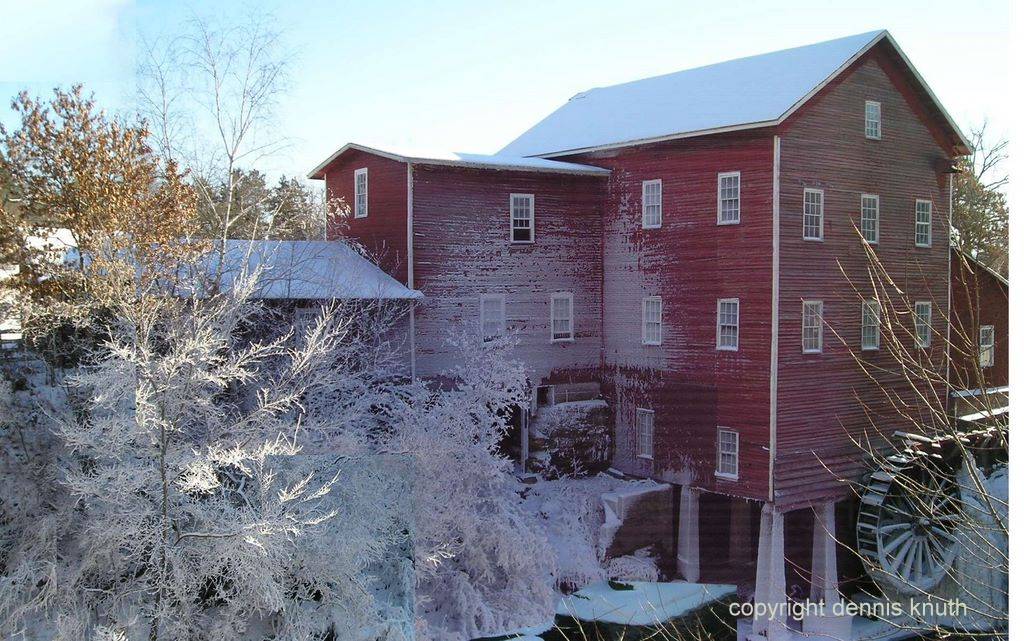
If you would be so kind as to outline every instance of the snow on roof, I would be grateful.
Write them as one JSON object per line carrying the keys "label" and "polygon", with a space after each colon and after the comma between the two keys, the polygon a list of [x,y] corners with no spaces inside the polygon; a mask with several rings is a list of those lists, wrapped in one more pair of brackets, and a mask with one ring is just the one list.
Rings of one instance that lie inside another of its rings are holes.
{"label": "snow on roof", "polygon": [[486,169],[498,169],[518,171],[533,171],[589,175],[608,175],[609,170],[594,166],[535,158],[527,158],[509,154],[486,155],[457,152],[412,150],[406,152],[385,150],[354,143],[347,143],[322,162],[306,176],[312,179],[323,179],[325,168],[338,157],[347,151],[352,149],[414,164],[442,165]]}
{"label": "snow on roof", "polygon": [[[546,156],[738,129],[777,124],[878,41],[887,37],[940,110],[949,119],[937,100],[886,31],[873,31],[825,42],[724,62],[612,86],[592,89],[579,94],[502,149],[499,153],[526,156]],[[960,133],[950,118],[950,127]]]}
{"label": "snow on roof", "polygon": [[[228,286],[243,273],[253,273],[257,268],[261,270],[255,298],[265,299],[327,300],[332,299],[422,299],[422,293],[407,288],[343,241],[258,241],[228,240],[225,249],[221,285]],[[215,255],[211,255],[211,266],[215,265]]]}

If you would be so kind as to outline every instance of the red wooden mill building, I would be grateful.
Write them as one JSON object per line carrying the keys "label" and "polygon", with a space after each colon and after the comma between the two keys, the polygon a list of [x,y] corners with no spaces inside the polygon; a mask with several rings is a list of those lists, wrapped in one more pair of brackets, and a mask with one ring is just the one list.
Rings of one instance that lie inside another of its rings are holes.
{"label": "red wooden mill building", "polygon": [[[863,473],[850,434],[866,429],[865,404],[886,412],[881,390],[866,379],[849,350],[884,367],[877,313],[873,312],[865,240],[914,302],[921,350],[939,350],[950,298],[949,238],[950,186],[954,158],[969,152],[968,142],[891,36],[884,30],[582,92],[493,155],[456,154],[428,157],[346,144],[309,174],[353,206],[343,233],[372,249],[392,276],[425,296],[409,318],[416,375],[437,376],[453,358],[443,340],[450,328],[469,323],[485,337],[514,330],[522,336],[517,355],[527,364],[541,402],[593,387],[611,404],[614,420],[613,466],[626,473],[677,485],[679,574],[703,582],[753,582],[776,589],[801,580],[797,567],[780,559],[810,557],[809,540],[853,527],[849,480]],[[829,545],[816,570],[827,590],[836,590],[836,545]]]}

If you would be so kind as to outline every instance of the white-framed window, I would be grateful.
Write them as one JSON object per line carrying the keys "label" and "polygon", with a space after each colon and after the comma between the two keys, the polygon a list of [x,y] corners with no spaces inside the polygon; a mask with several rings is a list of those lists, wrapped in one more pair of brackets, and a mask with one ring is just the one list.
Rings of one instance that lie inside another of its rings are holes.
{"label": "white-framed window", "polygon": [[915,245],[919,247],[927,247],[931,246],[932,240],[932,202],[929,200],[917,199],[915,206]]}
{"label": "white-framed window", "polygon": [[716,477],[734,480],[739,478],[739,435],[737,431],[730,428],[718,427]]}
{"label": "white-framed window", "polygon": [[658,296],[643,297],[642,304],[642,343],[645,345],[661,345],[662,341],[662,298]]}
{"label": "white-framed window", "polygon": [[550,300],[551,338],[551,342],[574,341],[573,301],[573,293],[551,293]]}
{"label": "white-framed window", "polygon": [[932,303],[929,301],[916,301],[914,309],[915,333],[916,343],[919,348],[927,348],[931,346],[932,330]]}
{"label": "white-framed window", "polygon": [[804,240],[823,240],[824,196],[824,190],[805,188],[803,196],[803,236]]}
{"label": "white-framed window", "polygon": [[354,215],[355,218],[364,218],[368,216],[368,168],[361,168],[354,171],[354,177],[355,210]]}
{"label": "white-framed window", "polygon": [[505,294],[480,294],[480,330],[483,341],[488,341],[503,335],[506,331],[505,300]]}
{"label": "white-framed window", "polygon": [[985,325],[980,327],[979,344],[979,363],[980,367],[993,367],[995,359],[995,352],[994,347],[995,339],[994,326],[990,325]]}
{"label": "white-framed window", "polygon": [[654,410],[637,408],[636,413],[637,454],[638,458],[653,459]]}
{"label": "white-framed window", "polygon": [[717,300],[717,333],[716,344],[718,350],[725,350],[734,351],[738,350],[739,338],[739,299],[735,298]]}
{"label": "white-framed window", "polygon": [[865,137],[871,139],[881,139],[882,135],[881,122],[881,104],[877,101],[865,101]]}
{"label": "white-framed window", "polygon": [[823,344],[823,305],[822,301],[803,301],[802,310],[802,353],[821,353]]}
{"label": "white-framed window", "polygon": [[737,172],[718,173],[718,212],[717,221],[719,225],[730,224],[736,224],[740,223],[741,203],[741,173]]}
{"label": "white-framed window", "polygon": [[871,194],[861,194],[861,233],[865,241],[871,244],[877,244],[879,235],[879,196]]}
{"label": "white-framed window", "polygon": [[533,243],[535,238],[534,194],[510,194],[510,239],[512,243]]}
{"label": "white-framed window", "polygon": [[876,300],[866,300],[862,302],[862,338],[861,346],[862,350],[878,350],[880,342],[880,303]]}
{"label": "white-framed window", "polygon": [[642,204],[643,208],[642,217],[642,228],[649,229],[660,228],[662,225],[662,182],[660,179],[643,181],[642,186]]}

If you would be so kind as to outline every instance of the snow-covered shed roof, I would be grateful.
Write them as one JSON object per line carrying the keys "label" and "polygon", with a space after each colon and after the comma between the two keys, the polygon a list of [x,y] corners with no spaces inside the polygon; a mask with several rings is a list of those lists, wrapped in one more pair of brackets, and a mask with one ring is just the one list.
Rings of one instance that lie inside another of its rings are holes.
{"label": "snow-covered shed roof", "polygon": [[[411,300],[423,298],[421,293],[407,288],[343,241],[284,241],[266,240],[260,241],[228,240],[225,247],[221,286],[228,286],[243,273],[253,273],[257,268],[261,269],[255,297],[261,299],[325,300],[330,299],[362,299]],[[211,268],[214,264],[220,252],[211,252]]]}
{"label": "snow-covered shed roof", "polygon": [[582,92],[503,148],[498,154],[518,156],[549,156],[778,124],[875,45],[884,40],[890,44],[940,116],[944,118],[958,148],[969,149],[968,142],[887,31],[881,30],[715,64]]}
{"label": "snow-covered shed roof", "polygon": [[403,152],[397,151],[389,151],[354,143],[347,143],[322,162],[307,175],[312,179],[322,179],[327,166],[346,151],[355,150],[413,164],[440,165],[487,169],[592,175],[608,175],[609,170],[594,166],[535,158],[528,158],[505,154],[492,155],[451,152],[423,151],[419,150]]}

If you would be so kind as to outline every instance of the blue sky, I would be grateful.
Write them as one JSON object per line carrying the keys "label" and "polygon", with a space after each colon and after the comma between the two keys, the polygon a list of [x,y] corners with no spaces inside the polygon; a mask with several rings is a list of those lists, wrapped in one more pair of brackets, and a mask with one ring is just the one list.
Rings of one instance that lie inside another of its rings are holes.
{"label": "blue sky", "polygon": [[[346,141],[454,151],[492,153],[580,90],[881,28],[889,29],[961,127],[967,130],[988,117],[991,132],[1007,136],[1013,123],[1006,91],[1009,82],[1010,10],[1008,1],[852,2],[842,6],[807,1],[742,2],[572,1],[328,2],[324,0],[194,3],[160,0],[43,0],[32,3],[2,0],[7,33],[0,43],[0,96],[5,102],[21,88],[44,94],[54,85],[83,81],[109,109],[129,109],[133,94],[137,35],[170,34],[193,14],[255,12],[275,14],[293,63],[287,92],[280,105],[279,128],[293,142],[285,152],[259,167],[271,173],[303,174]],[[10,125],[13,119],[4,104],[0,121]]]}

